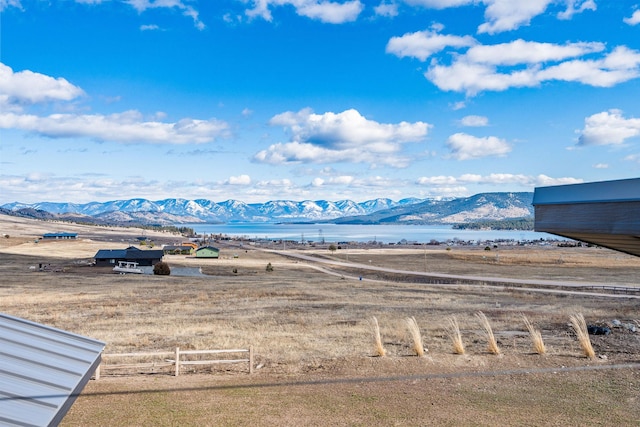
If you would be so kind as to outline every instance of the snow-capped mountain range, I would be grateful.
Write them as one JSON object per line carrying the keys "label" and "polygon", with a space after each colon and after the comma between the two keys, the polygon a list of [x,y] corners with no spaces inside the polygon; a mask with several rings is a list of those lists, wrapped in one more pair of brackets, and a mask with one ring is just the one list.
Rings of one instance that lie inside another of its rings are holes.
{"label": "snow-capped mountain range", "polygon": [[236,200],[219,202],[203,199],[191,200],[174,198],[156,201],[141,199],[118,200],[106,202],[93,202],[82,204],[45,202],[28,204],[16,202],[1,205],[4,210],[20,213],[43,211],[58,217],[93,220],[105,223],[135,223],[169,225],[192,223],[267,222],[328,222],[351,223],[411,223],[415,224],[460,223],[485,219],[496,220],[533,216],[532,198],[534,193],[518,193],[483,193],[466,198],[446,199],[426,199],[408,198],[397,201],[381,198],[358,203],[350,200],[333,201],[317,200],[294,201],[280,200],[249,204]]}

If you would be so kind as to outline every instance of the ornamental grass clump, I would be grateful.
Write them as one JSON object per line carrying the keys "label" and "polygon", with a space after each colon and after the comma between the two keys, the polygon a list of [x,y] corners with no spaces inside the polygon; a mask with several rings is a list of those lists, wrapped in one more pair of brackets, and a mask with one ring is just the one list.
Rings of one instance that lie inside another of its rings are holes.
{"label": "ornamental grass clump", "polygon": [[533,347],[536,353],[542,355],[546,353],[546,348],[541,335],[541,332],[534,327],[534,326],[524,314],[521,314],[523,321],[529,332]]}
{"label": "ornamental grass clump", "polygon": [[593,359],[595,355],[589,336],[587,326],[584,317],[581,313],[579,313],[570,316],[571,325],[574,330],[576,334],[581,347],[586,357]]}
{"label": "ornamental grass clump", "polygon": [[384,357],[386,355],[386,351],[383,345],[380,333],[379,325],[376,317],[374,315],[371,319],[371,323],[374,330],[374,338],[375,350],[376,354],[380,357]]}
{"label": "ornamental grass clump", "polygon": [[458,322],[455,316],[450,316],[448,320],[447,334],[451,340],[453,345],[453,350],[455,354],[461,355],[465,354],[465,348],[463,343],[461,334]]}
{"label": "ornamental grass clump", "polygon": [[409,331],[412,338],[413,344],[412,348],[416,355],[420,357],[424,356],[425,350],[423,346],[422,339],[419,327],[414,317],[410,317],[405,319]]}
{"label": "ornamental grass clump", "polygon": [[484,329],[487,336],[488,345],[488,349],[490,353],[497,355],[501,355],[501,352],[494,335],[490,324],[486,316],[483,312],[479,311],[476,315],[480,321],[482,326]]}

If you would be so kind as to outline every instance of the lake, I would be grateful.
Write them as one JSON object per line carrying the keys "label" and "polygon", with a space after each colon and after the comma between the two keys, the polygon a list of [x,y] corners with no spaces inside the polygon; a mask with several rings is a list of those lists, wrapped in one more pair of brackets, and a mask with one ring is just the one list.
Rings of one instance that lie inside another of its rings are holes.
{"label": "lake", "polygon": [[467,241],[507,240],[526,241],[545,239],[546,240],[565,240],[557,236],[545,233],[529,231],[493,230],[456,230],[448,226],[431,225],[427,226],[411,225],[355,225],[333,224],[283,224],[261,223],[207,224],[176,224],[176,226],[184,226],[192,228],[199,234],[220,234],[235,237],[250,239],[264,239],[315,242],[362,242],[397,243],[404,239],[409,242],[427,243],[433,240],[441,242],[457,239]]}

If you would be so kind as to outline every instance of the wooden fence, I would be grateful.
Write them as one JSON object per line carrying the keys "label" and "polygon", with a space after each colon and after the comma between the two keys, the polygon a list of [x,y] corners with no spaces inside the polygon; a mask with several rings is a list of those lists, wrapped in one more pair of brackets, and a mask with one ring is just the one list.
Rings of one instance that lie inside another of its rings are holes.
{"label": "wooden fence", "polygon": [[[182,351],[177,346],[174,352],[161,352],[117,353],[107,354],[102,354],[103,363],[99,365],[95,372],[95,379],[99,381],[102,370],[148,369],[174,366],[174,372],[175,376],[179,376],[181,366],[190,365],[204,365],[225,364],[248,363],[249,369],[249,373],[253,374],[254,358],[253,348],[251,345],[248,349],[204,350],[186,350]],[[247,353],[247,358],[225,359],[220,358],[203,360],[183,360],[183,356],[194,355],[210,355],[233,354],[240,354]],[[111,358],[128,358],[139,359],[144,358],[159,359],[154,361],[130,363],[116,363],[108,364],[104,361]]]}

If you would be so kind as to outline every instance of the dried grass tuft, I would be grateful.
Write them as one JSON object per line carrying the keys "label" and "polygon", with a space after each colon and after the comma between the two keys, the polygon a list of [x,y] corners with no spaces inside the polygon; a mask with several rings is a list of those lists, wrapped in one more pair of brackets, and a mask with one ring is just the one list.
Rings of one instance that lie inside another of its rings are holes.
{"label": "dried grass tuft", "polygon": [[448,320],[448,324],[447,333],[452,342],[453,346],[454,353],[460,355],[465,354],[465,348],[463,343],[461,334],[458,322],[455,316],[451,316]]}
{"label": "dried grass tuft", "polygon": [[417,356],[421,357],[425,354],[425,350],[423,346],[422,339],[419,327],[415,318],[413,316],[405,319],[406,322],[413,341],[413,349]]}
{"label": "dried grass tuft", "polygon": [[592,346],[588,332],[587,326],[584,317],[581,313],[578,313],[570,316],[570,321],[573,328],[576,334],[581,347],[586,357],[592,359],[596,356]]}
{"label": "dried grass tuft", "polygon": [[476,315],[480,321],[482,326],[484,329],[487,336],[488,345],[488,349],[490,353],[497,355],[501,355],[501,352],[494,335],[490,324],[486,316],[483,312],[479,311]]}
{"label": "dried grass tuft", "polygon": [[523,321],[528,329],[533,346],[534,350],[539,354],[542,355],[546,353],[546,348],[542,338],[541,331],[537,330],[527,317],[523,314],[521,314]]}
{"label": "dried grass tuft", "polygon": [[374,338],[375,350],[376,354],[380,357],[384,357],[386,354],[386,350],[383,345],[380,333],[380,330],[377,318],[374,315],[371,319],[371,323],[374,330]]}

